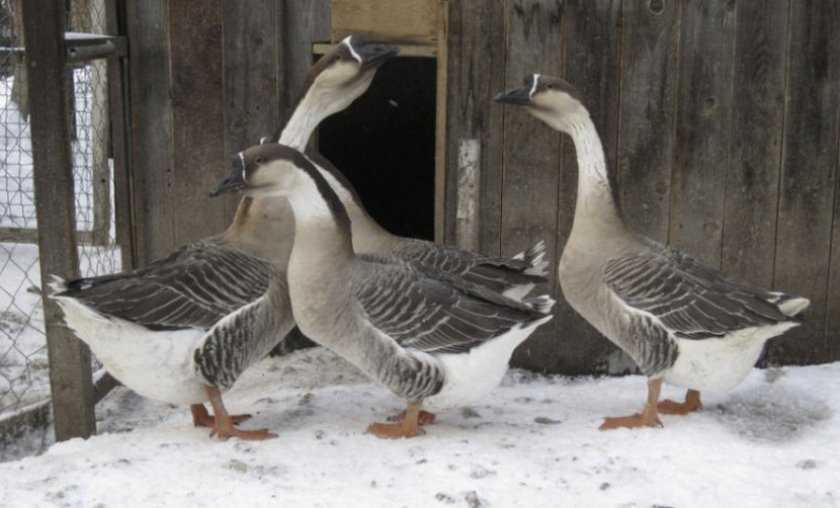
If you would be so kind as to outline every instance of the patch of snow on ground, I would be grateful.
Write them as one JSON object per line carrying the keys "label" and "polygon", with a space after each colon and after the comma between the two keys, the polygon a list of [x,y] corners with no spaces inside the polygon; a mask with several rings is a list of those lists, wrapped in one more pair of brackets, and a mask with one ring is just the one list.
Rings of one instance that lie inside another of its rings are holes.
{"label": "patch of snow on ground", "polygon": [[[316,349],[264,361],[246,373],[225,401],[231,411],[255,414],[242,428],[269,427],[281,437],[268,442],[218,441],[208,438],[208,430],[192,428],[188,408],[176,408],[140,398],[124,388],[113,391],[98,409],[100,435],[88,440],[77,439],[51,446],[43,455],[0,464],[0,506],[423,506],[525,506],[682,506],[834,506],[840,502],[840,420],[839,364],[754,371],[732,394],[704,395],[705,410],[687,417],[663,416],[664,429],[597,431],[602,416],[627,414],[638,410],[645,394],[645,381],[639,376],[603,379],[544,377],[514,370],[483,404],[442,413],[423,437],[385,442],[364,433],[365,426],[403,408],[384,388],[370,383],[328,351]],[[682,397],[682,391],[668,386],[663,396]]]}

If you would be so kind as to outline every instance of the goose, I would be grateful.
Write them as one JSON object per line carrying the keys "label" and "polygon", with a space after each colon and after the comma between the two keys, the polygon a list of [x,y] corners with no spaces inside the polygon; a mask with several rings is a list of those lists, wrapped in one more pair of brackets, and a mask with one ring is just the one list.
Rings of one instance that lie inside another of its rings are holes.
{"label": "goose", "polygon": [[[228,415],[220,394],[231,387],[246,368],[266,355],[295,326],[284,277],[293,239],[294,218],[285,200],[259,200],[248,197],[242,199],[231,224],[222,235],[187,244],[166,257],[137,270],[70,281],[54,278],[51,284],[52,296],[63,311],[65,322],[90,347],[109,372],[122,383],[143,396],[175,404],[190,404],[194,425],[208,427],[220,438],[263,439],[275,436],[266,430],[244,431],[233,426],[250,415]],[[337,111],[347,106],[368,87],[356,87],[357,80],[371,79],[380,64],[395,54],[394,47],[358,42],[351,46],[350,41],[321,59],[310,72],[309,83],[325,81],[342,101],[330,107]],[[303,108],[320,104],[304,98],[294,114],[298,122],[308,117]],[[209,400],[215,413],[211,417],[203,403]],[[292,132],[302,132],[291,124]],[[316,111],[320,118],[325,108]]]}
{"label": "goose", "polygon": [[396,256],[355,253],[350,218],[340,198],[314,163],[297,149],[274,143],[254,146],[240,153],[231,175],[220,183],[214,194],[244,189],[246,195],[287,199],[295,216],[295,240],[286,272],[293,315],[302,332],[340,355],[408,403],[399,422],[370,424],[367,431],[381,438],[413,437],[421,433],[420,407],[443,408],[463,404],[485,395],[501,381],[514,348],[552,317],[549,313],[554,301],[546,295],[516,301],[481,285],[443,271],[431,270]]}
{"label": "goose", "polygon": [[[631,357],[648,380],[647,400],[641,412],[631,416],[606,418],[600,429],[662,426],[657,413],[685,415],[702,408],[700,392],[704,390],[725,391],[740,383],[753,367],[767,341],[800,324],[794,317],[806,309],[810,302],[806,298],[751,287],[727,278],[719,271],[704,265],[684,253],[631,231],[624,222],[611,193],[601,141],[580,94],[567,82],[558,78],[535,74],[525,79],[525,86],[496,96],[498,102],[524,107],[532,115],[572,138],[576,150],[579,174],[576,207],[572,229],[558,266],[558,277],[564,296],[572,307],[599,331]],[[658,401],[662,381],[689,389],[683,402]]]}

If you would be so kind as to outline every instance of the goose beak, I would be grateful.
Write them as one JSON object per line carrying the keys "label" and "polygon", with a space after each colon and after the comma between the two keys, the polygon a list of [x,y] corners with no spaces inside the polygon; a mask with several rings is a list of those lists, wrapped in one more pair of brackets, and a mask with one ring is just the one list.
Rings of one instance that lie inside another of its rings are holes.
{"label": "goose beak", "polygon": [[524,87],[497,94],[494,99],[496,102],[509,104],[522,106],[525,105],[531,105],[530,89]]}
{"label": "goose beak", "polygon": [[241,173],[237,171],[236,173],[227,177],[220,182],[216,189],[209,194],[210,197],[216,197],[222,194],[235,192],[246,188],[245,182],[242,178]]}
{"label": "goose beak", "polygon": [[385,62],[399,54],[399,47],[392,45],[373,43],[355,44],[354,49],[361,60],[361,66],[363,70],[380,67]]}

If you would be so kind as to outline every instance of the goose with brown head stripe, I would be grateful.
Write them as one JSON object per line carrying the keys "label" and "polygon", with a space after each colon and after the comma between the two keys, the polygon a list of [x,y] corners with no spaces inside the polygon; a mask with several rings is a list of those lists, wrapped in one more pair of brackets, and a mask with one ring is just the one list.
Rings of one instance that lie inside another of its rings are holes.
{"label": "goose with brown head stripe", "polygon": [[[57,279],[53,284],[54,297],[64,311],[65,321],[87,343],[113,376],[142,395],[172,403],[191,405],[195,425],[211,427],[220,437],[236,436],[247,439],[260,439],[272,436],[266,431],[242,431],[232,425],[248,415],[229,416],[222,403],[221,392],[231,387],[243,370],[266,355],[295,325],[289,304],[285,270],[293,239],[294,218],[286,200],[264,200],[247,197],[242,200],[233,221],[224,234],[184,246],[176,252],[139,270],[67,282]],[[397,52],[393,47],[361,42],[343,45],[324,57],[310,72],[310,84],[287,129],[296,135],[307,138],[322,117],[343,108],[364,92],[377,67]],[[318,85],[325,82],[338,98],[333,104]],[[210,400],[216,415],[210,416],[203,403]],[[320,94],[318,102],[307,98],[312,93]]]}
{"label": "goose with brown head stripe", "polygon": [[243,152],[230,177],[220,184],[217,193],[245,188],[247,194],[264,199],[288,199],[295,216],[295,241],[288,267],[289,292],[295,320],[304,333],[339,354],[407,402],[407,410],[399,423],[374,423],[368,430],[379,437],[410,437],[418,434],[421,403],[431,407],[446,407],[468,403],[487,394],[501,380],[513,350],[539,326],[552,318],[548,313],[554,301],[545,295],[520,302],[452,274],[425,269],[394,256],[355,253],[350,219],[342,202],[313,162],[292,147],[270,144],[253,147]]}
{"label": "goose with brown head stripe", "polygon": [[[536,74],[526,78],[525,86],[497,96],[499,102],[520,106],[553,128],[571,136],[576,150],[579,175],[576,207],[573,225],[558,267],[558,277],[565,297],[573,308],[610,340],[631,356],[648,379],[648,399],[641,413],[629,417],[607,418],[600,429],[661,425],[657,413],[685,414],[700,408],[700,390],[727,390],[739,384],[755,364],[766,342],[800,323],[793,318],[810,304],[807,299],[747,286],[727,278],[717,270],[705,266],[683,253],[631,231],[625,224],[613,200],[600,138],[579,93],[565,80]],[[662,380],[690,389],[684,402],[658,401]]]}

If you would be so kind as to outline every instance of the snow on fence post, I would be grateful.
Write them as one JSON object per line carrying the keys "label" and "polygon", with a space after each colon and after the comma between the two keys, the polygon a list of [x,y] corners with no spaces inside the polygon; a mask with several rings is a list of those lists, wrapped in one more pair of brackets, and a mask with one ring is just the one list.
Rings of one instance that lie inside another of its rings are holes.
{"label": "snow on fence post", "polygon": [[70,134],[67,120],[69,113],[65,99],[68,86],[65,70],[66,53],[64,39],[64,3],[51,0],[27,0],[23,5],[27,69],[29,73],[30,110],[35,192],[42,293],[50,370],[50,380],[57,440],[89,436],[95,432],[95,425],[90,355],[88,348],[63,325],[60,311],[56,304],[47,298],[49,277],[53,274],[68,278],[78,277],[78,256],[75,229],[74,187],[70,149]]}

